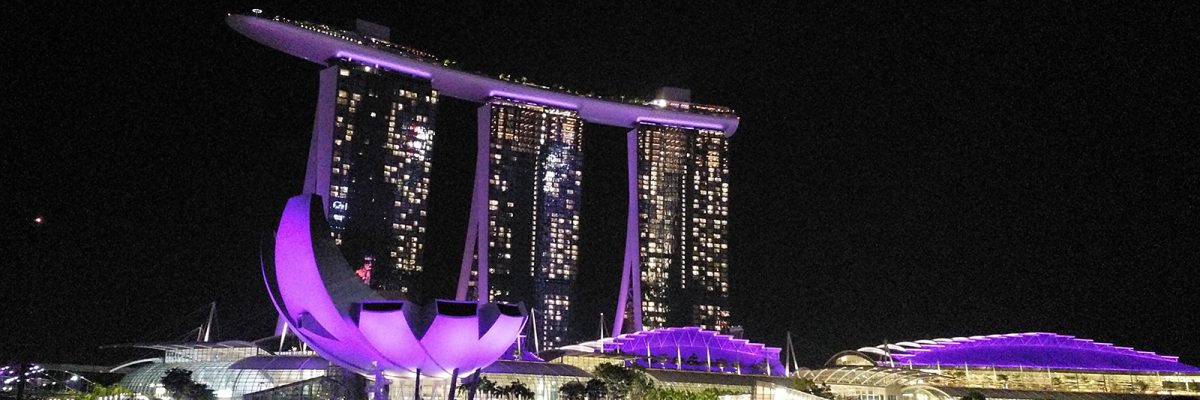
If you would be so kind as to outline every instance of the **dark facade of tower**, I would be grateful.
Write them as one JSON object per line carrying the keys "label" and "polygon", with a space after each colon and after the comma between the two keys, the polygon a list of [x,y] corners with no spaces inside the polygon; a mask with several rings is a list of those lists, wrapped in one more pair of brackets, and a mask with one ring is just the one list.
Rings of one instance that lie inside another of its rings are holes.
{"label": "dark facade of tower", "polygon": [[355,271],[375,289],[411,294],[416,288],[414,282],[423,269],[427,205],[437,94],[426,80],[344,60],[337,60],[321,73],[321,88],[305,186],[307,192],[322,194],[334,239]]}

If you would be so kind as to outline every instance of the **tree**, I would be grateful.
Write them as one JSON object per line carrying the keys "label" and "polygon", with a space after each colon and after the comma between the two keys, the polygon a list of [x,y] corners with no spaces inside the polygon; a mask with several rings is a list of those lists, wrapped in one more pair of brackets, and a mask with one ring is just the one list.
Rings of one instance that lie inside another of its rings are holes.
{"label": "tree", "polygon": [[479,387],[478,391],[488,396],[489,398],[493,396],[497,396],[502,394],[499,388],[495,383],[496,382],[490,380],[485,377],[481,377],[479,383]]}
{"label": "tree", "polygon": [[106,398],[114,398],[133,397],[134,392],[120,385],[116,384],[110,386],[106,386],[98,384],[92,384],[88,391],[77,394],[73,398],[76,400],[98,400]]}
{"label": "tree", "polygon": [[981,393],[977,391],[970,391],[960,399],[963,400],[987,400],[986,396]]}
{"label": "tree", "polygon": [[765,358],[760,361],[754,364],[750,365],[749,369],[751,374],[766,374],[769,368],[769,361]]}
{"label": "tree", "polygon": [[728,395],[739,395],[747,393],[728,390],[724,390],[712,388],[708,388],[696,394],[697,400],[717,400],[719,396]]}
{"label": "tree", "polygon": [[191,400],[215,400],[215,396],[214,391],[205,384],[199,383],[193,383],[188,385],[184,399]]}
{"label": "tree", "polygon": [[173,399],[180,400],[214,400],[215,396],[212,390],[205,384],[194,382],[192,379],[192,371],[179,368],[172,368],[163,377],[160,381],[166,391]]}
{"label": "tree", "polygon": [[193,371],[179,368],[172,368],[159,380],[169,395],[177,399],[177,395],[185,392],[187,388],[193,381],[191,377]]}
{"label": "tree", "polygon": [[603,380],[596,378],[592,378],[585,384],[587,397],[587,400],[600,400],[605,398],[608,394],[608,388]]}
{"label": "tree", "polygon": [[457,388],[464,393],[470,393],[470,389],[475,389],[476,393],[490,396],[496,394],[496,386],[494,382],[483,376],[476,380],[465,382]]}
{"label": "tree", "polygon": [[562,384],[559,389],[560,392],[566,400],[583,400],[587,397],[588,389],[584,384],[578,381],[573,381]]}
{"label": "tree", "polygon": [[733,395],[744,394],[739,392],[709,388],[699,391],[688,391],[669,388],[655,388],[647,392],[645,396],[646,400],[717,400],[719,396],[726,395]]}
{"label": "tree", "polygon": [[635,366],[628,368],[609,363],[602,363],[595,368],[594,375],[604,382],[609,394],[615,399],[644,400],[646,393],[655,387],[653,383],[641,367]]}
{"label": "tree", "polygon": [[512,381],[509,385],[498,388],[508,399],[532,399],[535,393],[524,384],[518,381]]}

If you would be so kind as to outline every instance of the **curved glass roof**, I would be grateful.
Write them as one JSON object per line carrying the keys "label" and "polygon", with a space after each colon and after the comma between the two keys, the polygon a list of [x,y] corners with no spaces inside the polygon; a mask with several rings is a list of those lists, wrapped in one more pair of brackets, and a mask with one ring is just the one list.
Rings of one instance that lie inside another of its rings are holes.
{"label": "curved glass roof", "polygon": [[1170,372],[1200,373],[1200,368],[1178,362],[1178,357],[1162,355],[1071,336],[1052,333],[1033,332],[996,335],[944,338],[894,343],[858,349],[857,353],[873,358],[880,365],[900,365],[953,367],[958,366],[978,367],[1052,369],[1096,371]]}
{"label": "curved glass roof", "polygon": [[603,353],[619,352],[637,357],[636,363],[651,368],[679,369],[721,372],[743,372],[772,375],[780,375],[785,373],[785,369],[779,360],[780,348],[771,347],[696,327],[670,327],[624,334],[603,343]]}
{"label": "curved glass roof", "polygon": [[924,372],[920,370],[864,366],[844,366],[803,372],[802,376],[821,383],[828,384],[858,385],[867,386],[878,386],[883,387],[895,384],[906,385],[914,385],[926,383],[926,380],[938,377],[938,375]]}

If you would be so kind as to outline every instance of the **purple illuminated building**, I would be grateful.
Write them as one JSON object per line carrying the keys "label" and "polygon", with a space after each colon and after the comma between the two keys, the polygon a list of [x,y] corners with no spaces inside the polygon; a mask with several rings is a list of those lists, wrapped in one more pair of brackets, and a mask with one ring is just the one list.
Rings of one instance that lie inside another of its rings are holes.
{"label": "purple illuminated building", "polygon": [[[366,224],[365,230],[389,230],[394,240],[371,248],[386,248],[382,259],[378,250],[358,251],[343,242],[343,249],[357,263],[369,256],[399,280],[379,287],[413,290],[405,282],[422,270],[423,222],[433,118],[437,95],[480,103],[476,177],[470,222],[456,299],[486,302],[491,299],[523,301],[534,310],[536,337],[545,349],[563,342],[570,319],[571,293],[577,266],[582,122],[628,128],[629,186],[630,199],[624,269],[614,332],[638,331],[648,327],[696,325],[723,332],[729,327],[727,242],[728,178],[725,140],[737,130],[739,119],[729,108],[690,103],[687,90],[668,90],[647,104],[587,95],[454,69],[449,61],[388,41],[383,33],[357,33],[305,22],[245,15],[229,15],[228,24],[252,40],[327,67],[327,76],[349,69],[351,76],[339,75],[322,80],[322,102],[340,101],[340,92],[323,93],[351,78],[387,74],[397,83],[398,96],[368,87],[364,94],[383,95],[370,100],[393,106],[380,137],[393,158],[370,164],[369,176],[389,182],[399,193],[374,192],[378,198],[393,197],[392,208],[366,209],[371,215],[392,218],[383,227]],[[355,114],[354,141],[369,122],[378,122],[361,109],[331,114],[334,105],[322,103],[318,108],[313,160],[338,156],[336,139],[351,135],[346,112]],[[310,165],[311,192],[325,196],[331,219],[348,218],[347,233],[355,228],[354,185],[321,180],[326,171],[346,174],[346,163],[332,162],[328,165]],[[342,193],[345,185],[349,209],[341,210],[330,199]],[[357,155],[353,142],[342,160]],[[372,282],[380,269],[373,265]]]}
{"label": "purple illuminated building", "polygon": [[630,363],[649,368],[743,374],[772,375],[785,375],[786,370],[779,360],[780,348],[771,347],[696,327],[662,328],[620,335],[602,344],[602,352],[623,354],[632,357]]}
{"label": "purple illuminated building", "polygon": [[263,252],[263,275],[272,300],[280,315],[298,336],[322,357],[350,370],[376,377],[377,387],[386,383],[381,377],[455,377],[474,372],[495,362],[517,338],[527,317],[522,305],[437,300],[423,306],[408,301],[384,299],[354,275],[335,246],[326,225],[321,200],[316,195],[298,195],[287,202],[273,241]]}
{"label": "purple illuminated building", "polygon": [[1177,357],[1161,355],[1151,352],[1059,334],[1035,332],[935,339],[900,342],[838,353],[829,362],[829,366],[871,364],[890,367],[991,369],[1095,371],[1141,373],[1200,373],[1200,368],[1181,363]]}
{"label": "purple illuminated building", "polygon": [[1040,400],[1051,399],[1155,399],[1176,395],[1195,396],[1200,393],[1200,368],[1181,363],[1178,358],[1061,334],[1035,332],[903,341],[836,353],[823,368],[802,372],[801,376],[827,386],[835,396],[866,395],[872,397],[950,400],[972,395],[993,398]]}

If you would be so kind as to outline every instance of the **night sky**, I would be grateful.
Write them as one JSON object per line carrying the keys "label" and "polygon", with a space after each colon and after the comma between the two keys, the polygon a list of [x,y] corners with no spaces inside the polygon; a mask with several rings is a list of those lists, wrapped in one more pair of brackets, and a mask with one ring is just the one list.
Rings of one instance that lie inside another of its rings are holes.
{"label": "night sky", "polygon": [[[692,88],[694,101],[731,106],[743,117],[731,144],[731,283],[734,318],[753,340],[781,346],[791,330],[803,365],[817,366],[837,351],[893,341],[1031,331],[1059,332],[1181,357],[1200,366],[1200,172],[1196,160],[1200,3],[1180,1],[1131,6],[1087,1],[1022,7],[973,1],[935,9],[787,2],[748,7],[739,2],[689,3],[687,7],[601,4],[476,2],[466,5],[280,1],[120,5],[97,1],[73,8],[26,1],[6,5],[3,127],[0,310],[0,361],[15,359],[114,363],[124,356],[101,345],[192,338],[211,301],[217,301],[219,338],[255,339],[269,335],[275,317],[261,281],[258,240],[271,232],[285,200],[300,191],[315,104],[318,66],[254,43],[225,26],[224,14],[262,8],[269,14],[350,27],[357,16],[391,26],[394,40],[459,62],[459,66],[608,94],[646,95],[663,84]],[[624,244],[624,128],[585,126],[583,229],[575,322],[577,339],[595,339],[600,311],[612,316]],[[428,285],[450,296],[462,250],[474,160],[474,104],[445,100],[439,111],[429,216]]]}

